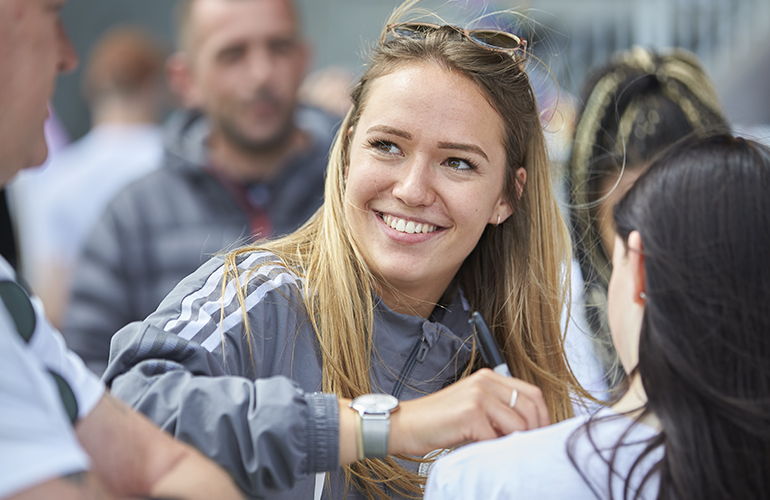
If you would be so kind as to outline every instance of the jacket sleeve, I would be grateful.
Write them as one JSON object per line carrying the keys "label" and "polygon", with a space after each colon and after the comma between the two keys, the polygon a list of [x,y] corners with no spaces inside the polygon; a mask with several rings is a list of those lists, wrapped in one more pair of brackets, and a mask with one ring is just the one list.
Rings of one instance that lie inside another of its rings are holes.
{"label": "jacket sleeve", "polygon": [[119,353],[111,362],[104,379],[111,387],[112,393],[146,415],[157,424],[177,438],[194,446],[228,470],[243,490],[252,495],[261,496],[271,491],[291,488],[297,480],[310,474],[338,468],[338,409],[336,396],[317,393],[305,393],[292,381],[282,376],[253,380],[238,376],[226,375],[213,355],[198,345],[145,323],[132,323],[115,335],[113,350]]}
{"label": "jacket sleeve", "polygon": [[[181,283],[143,323],[131,323],[113,337],[110,363],[104,377],[115,395],[130,404],[177,438],[193,445],[228,470],[242,489],[251,495],[262,496],[273,491],[291,488],[297,481],[317,472],[336,470],[339,466],[338,404],[336,396],[306,391],[285,375],[295,375],[284,366],[304,368],[312,363],[296,361],[307,348],[286,349],[306,342],[294,332],[304,316],[291,306],[297,287],[295,281],[276,285],[289,274],[278,272],[249,281],[247,306],[252,336],[244,336],[242,323],[229,323],[243,316],[232,294],[225,293],[225,321],[219,317],[221,280],[215,277],[221,268],[221,259],[215,258]],[[316,387],[311,381],[303,387]]]}

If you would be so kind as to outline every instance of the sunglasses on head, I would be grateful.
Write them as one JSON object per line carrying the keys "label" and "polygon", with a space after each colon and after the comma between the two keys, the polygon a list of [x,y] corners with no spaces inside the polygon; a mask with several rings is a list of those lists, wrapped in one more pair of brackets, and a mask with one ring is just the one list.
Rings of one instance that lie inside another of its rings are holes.
{"label": "sunglasses on head", "polygon": [[[526,54],[527,41],[515,35],[504,31],[489,29],[467,29],[455,26],[449,26],[463,35],[466,39],[479,46],[489,50],[510,53],[518,50],[522,52],[522,56]],[[437,24],[414,22],[403,23],[391,24],[387,26],[387,31],[393,34],[393,36],[398,38],[423,39],[429,34],[443,27]]]}

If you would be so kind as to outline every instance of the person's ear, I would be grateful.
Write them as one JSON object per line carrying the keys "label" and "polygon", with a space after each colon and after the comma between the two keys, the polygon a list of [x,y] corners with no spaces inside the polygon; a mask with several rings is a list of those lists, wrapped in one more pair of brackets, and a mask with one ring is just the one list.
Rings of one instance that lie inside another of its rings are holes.
{"label": "person's ear", "polygon": [[189,108],[194,108],[201,107],[203,100],[195,84],[192,65],[188,55],[183,52],[178,52],[173,54],[167,59],[165,67],[167,81],[170,89],[179,99],[184,107]]}
{"label": "person's ear", "polygon": [[494,225],[498,225],[505,221],[513,212],[512,208],[502,195],[501,195],[497,202],[495,208],[489,218],[488,223]]}
{"label": "person's ear", "polygon": [[526,169],[522,167],[517,170],[516,175],[517,180],[518,180],[516,188],[517,190],[517,197],[520,199],[522,195],[524,187],[526,183],[527,178],[527,174]]}
{"label": "person's ear", "polygon": [[634,302],[642,306],[646,301],[646,281],[645,262],[643,242],[639,231],[633,231],[629,234],[628,241],[628,257],[630,264],[631,275],[633,287]]}
{"label": "person's ear", "polygon": [[[493,212],[488,221],[489,224],[498,225],[505,221],[513,213],[513,209],[509,203],[505,199],[503,195],[501,195]],[[526,170],[523,168],[519,168],[516,173],[517,183],[516,189],[517,191],[517,196],[520,198],[523,192],[523,190],[527,177]]]}

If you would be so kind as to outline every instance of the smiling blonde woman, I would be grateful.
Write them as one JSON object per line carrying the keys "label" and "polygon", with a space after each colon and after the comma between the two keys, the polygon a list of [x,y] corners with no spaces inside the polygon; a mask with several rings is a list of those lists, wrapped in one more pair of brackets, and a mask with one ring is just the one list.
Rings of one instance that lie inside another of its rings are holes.
{"label": "smiling blonde woman", "polygon": [[[417,468],[432,451],[545,425],[572,416],[571,394],[579,391],[565,359],[560,323],[570,251],[567,231],[554,199],[537,105],[525,67],[525,43],[512,33],[404,21],[415,2],[406,2],[388,22],[367,71],[352,92],[353,103],[332,150],[326,180],[324,206],[296,233],[214,258],[181,283],[144,323],[131,325],[114,337],[111,364],[106,374],[114,392],[228,468],[247,492],[277,498],[419,498],[424,480]],[[502,377],[482,366],[468,321],[474,310],[485,315],[515,378]],[[324,481],[312,474],[331,470]]]}

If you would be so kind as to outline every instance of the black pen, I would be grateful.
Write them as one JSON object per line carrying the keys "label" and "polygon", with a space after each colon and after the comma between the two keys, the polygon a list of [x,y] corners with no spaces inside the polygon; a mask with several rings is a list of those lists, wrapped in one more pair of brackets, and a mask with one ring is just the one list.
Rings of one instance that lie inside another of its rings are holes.
{"label": "black pen", "polygon": [[500,351],[499,347],[488,326],[480,313],[477,311],[472,313],[472,318],[468,320],[474,327],[482,356],[487,365],[493,368],[496,373],[508,377],[512,377],[510,370]]}

